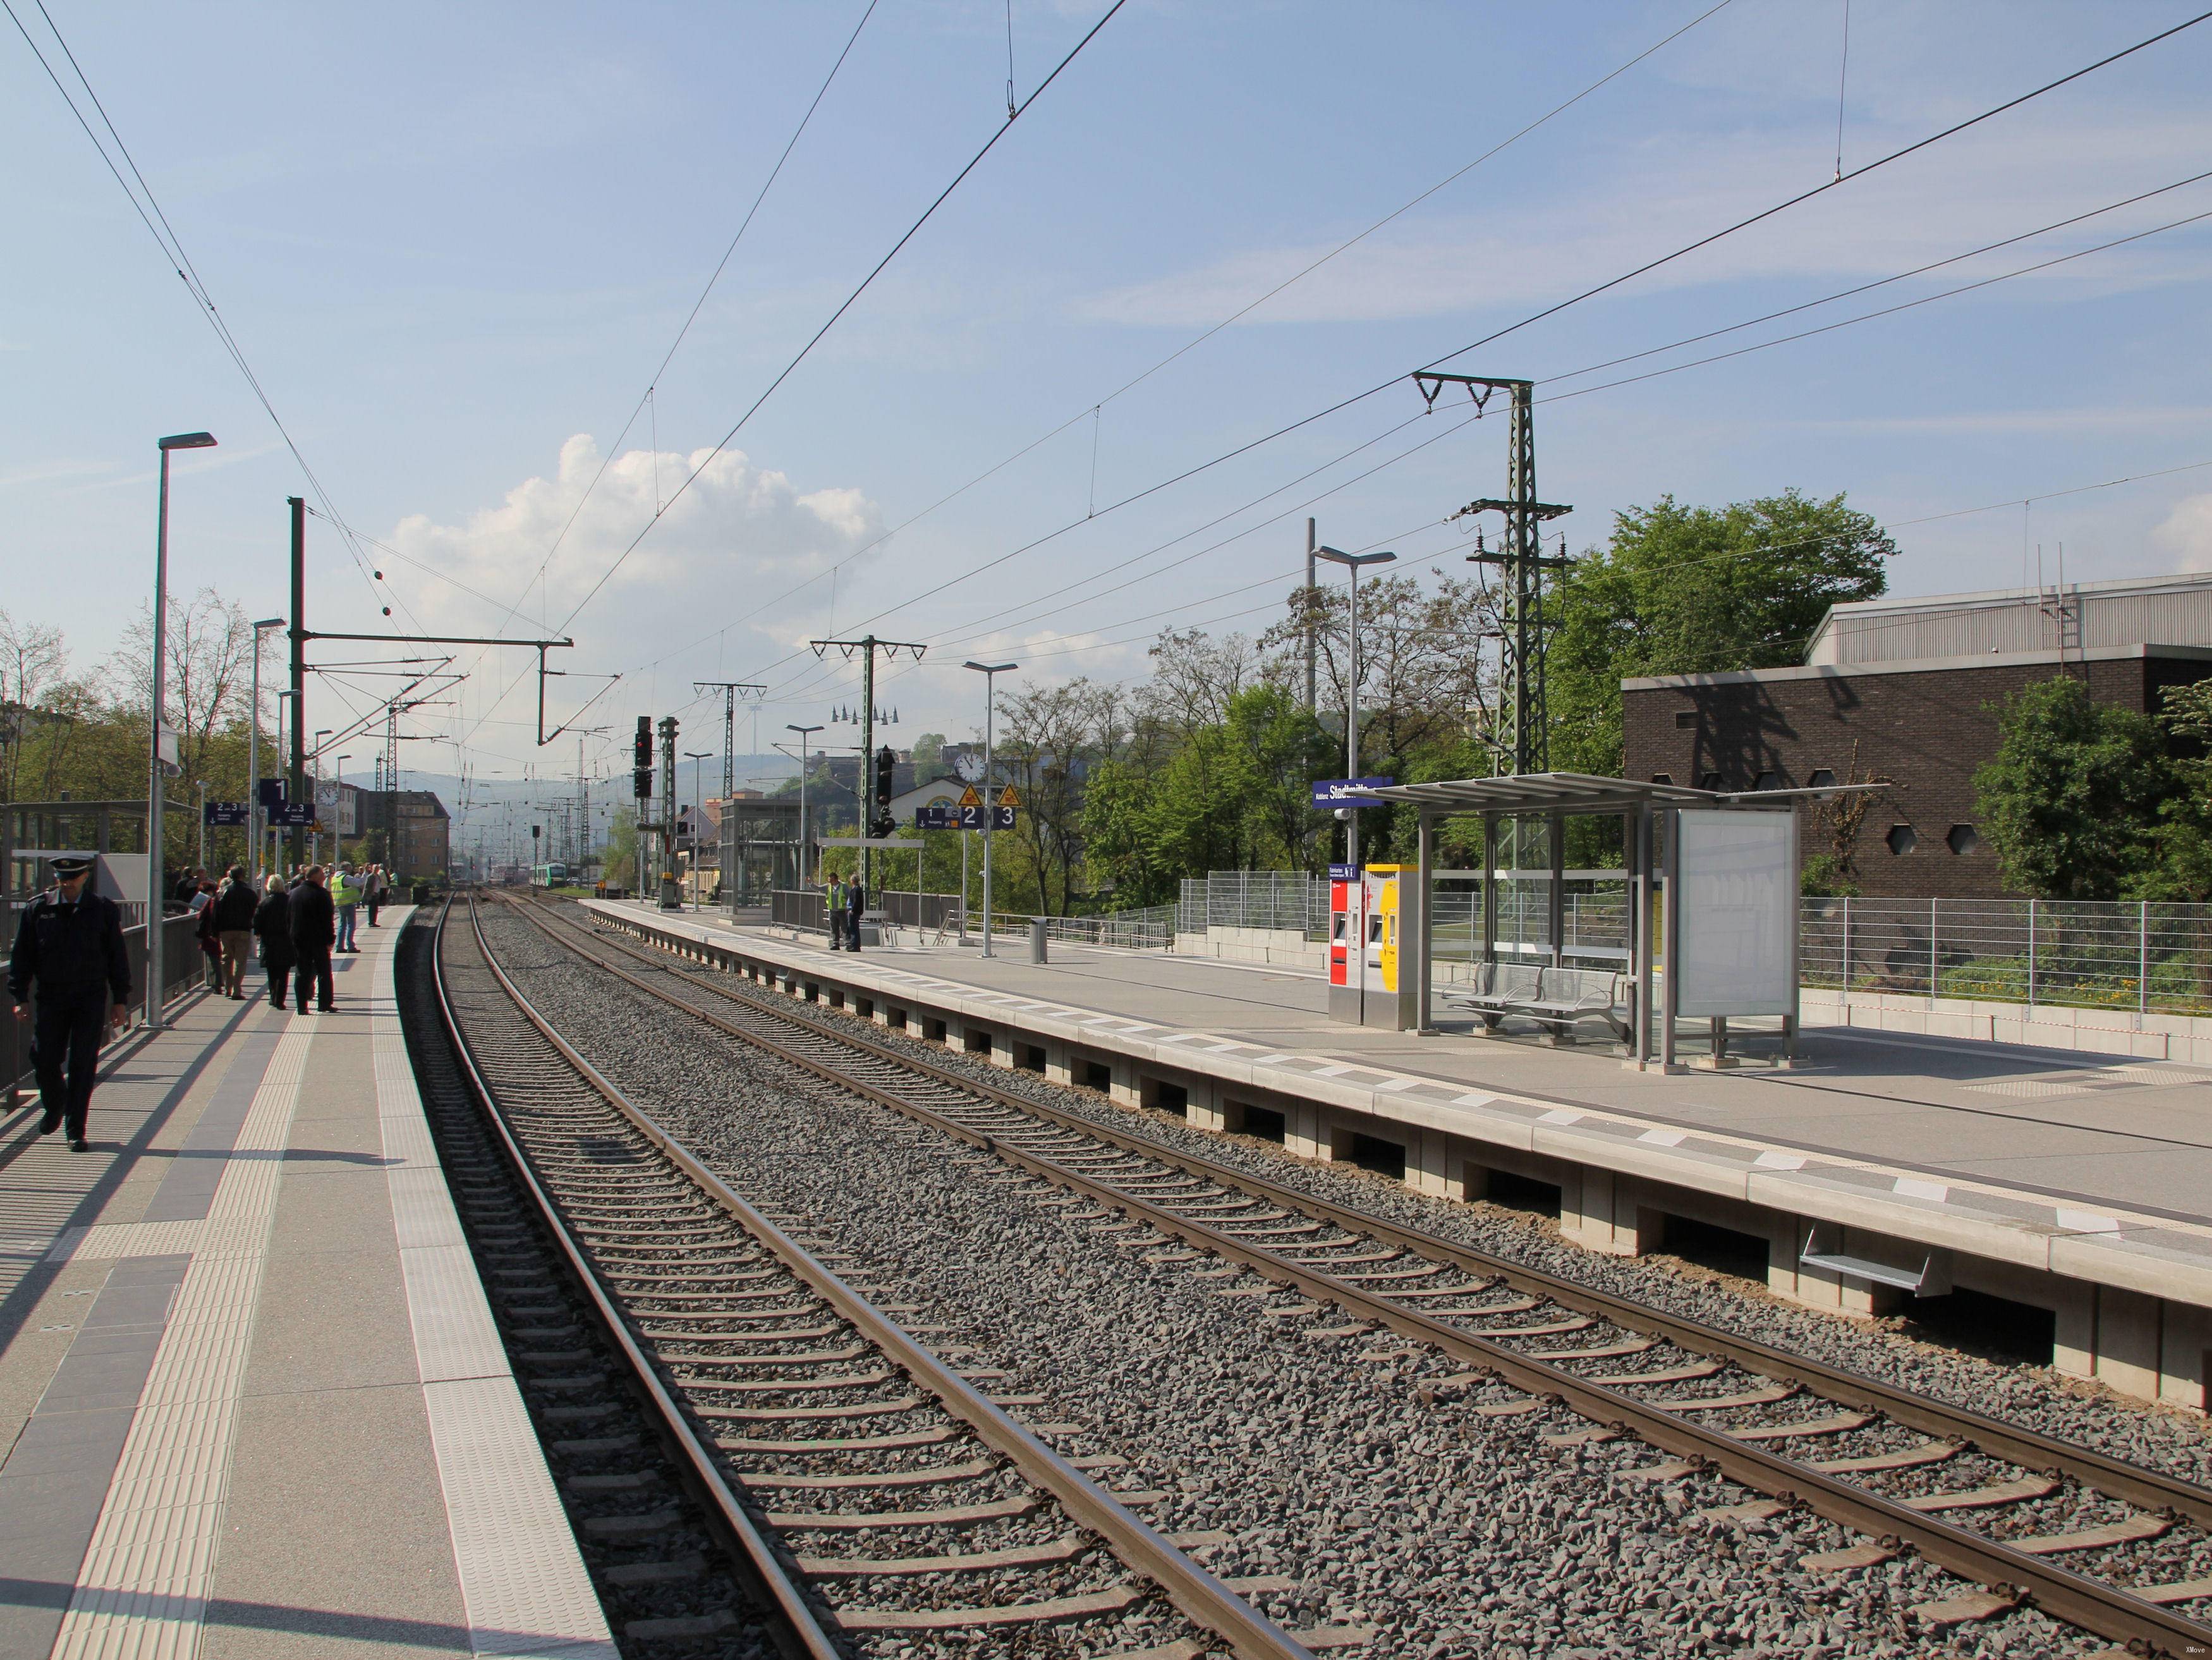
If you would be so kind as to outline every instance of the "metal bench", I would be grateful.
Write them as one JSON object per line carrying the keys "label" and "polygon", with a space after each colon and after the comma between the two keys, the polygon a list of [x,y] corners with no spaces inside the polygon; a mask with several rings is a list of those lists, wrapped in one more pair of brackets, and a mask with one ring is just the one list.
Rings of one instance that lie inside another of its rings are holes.
{"label": "metal bench", "polygon": [[1631,1042],[1633,1031],[1623,1001],[1625,976],[1608,970],[1492,962],[1480,963],[1471,990],[1449,994],[1446,1000],[1474,1012],[1486,1031],[1495,1031],[1505,1014],[1521,1014],[1550,1026],[1554,1041],[1571,1042],[1574,1025],[1591,1015],[1603,1019],[1620,1042]]}
{"label": "metal bench", "polygon": [[1475,977],[1467,989],[1443,994],[1447,1002],[1470,1009],[1479,1016],[1486,1030],[1494,1031],[1504,1014],[1516,1012],[1540,994],[1541,970],[1536,965],[1500,962],[1491,958],[1475,964]]}

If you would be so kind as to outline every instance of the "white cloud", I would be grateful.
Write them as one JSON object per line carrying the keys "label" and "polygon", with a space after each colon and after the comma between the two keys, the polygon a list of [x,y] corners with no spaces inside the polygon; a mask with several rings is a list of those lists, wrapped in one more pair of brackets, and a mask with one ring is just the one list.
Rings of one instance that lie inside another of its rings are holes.
{"label": "white cloud", "polygon": [[[519,603],[528,624],[508,632],[556,627],[591,595],[570,631],[577,639],[576,668],[611,669],[661,656],[725,625],[735,647],[753,627],[757,606],[842,560],[879,532],[881,512],[862,489],[842,485],[803,491],[784,471],[757,466],[743,450],[680,453],[638,449],[617,455],[592,489],[602,455],[589,434],[564,442],[554,475],[526,478],[498,502],[449,526],[420,514],[403,520],[386,540],[407,556],[504,605]],[[502,620],[459,587],[415,582],[428,601],[417,611],[447,632],[483,633]],[[679,497],[676,492],[696,467],[700,476]],[[625,558],[624,551],[648,525],[652,530]]]}
{"label": "white cloud", "polygon": [[2183,499],[2152,532],[2152,542],[2170,557],[2173,569],[2197,571],[2212,569],[2212,494],[2201,494]]}

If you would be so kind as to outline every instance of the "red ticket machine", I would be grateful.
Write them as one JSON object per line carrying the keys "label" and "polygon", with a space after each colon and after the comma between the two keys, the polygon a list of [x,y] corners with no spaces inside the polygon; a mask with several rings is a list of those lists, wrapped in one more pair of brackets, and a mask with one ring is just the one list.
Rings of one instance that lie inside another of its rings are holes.
{"label": "red ticket machine", "polygon": [[1331,920],[1328,950],[1328,1013],[1332,1019],[1356,1025],[1362,1021],[1362,989],[1365,933],[1365,886],[1359,866],[1351,864],[1332,864],[1330,870]]}

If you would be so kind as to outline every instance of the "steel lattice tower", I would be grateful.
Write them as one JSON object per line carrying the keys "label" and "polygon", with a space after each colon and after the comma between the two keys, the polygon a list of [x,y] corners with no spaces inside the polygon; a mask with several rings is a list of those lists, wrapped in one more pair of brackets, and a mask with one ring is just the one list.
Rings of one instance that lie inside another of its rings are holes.
{"label": "steel lattice tower", "polygon": [[1431,407],[1446,384],[1463,385],[1480,411],[1495,392],[1505,389],[1510,398],[1507,492],[1504,498],[1477,498],[1450,516],[1455,520],[1492,510],[1504,514],[1504,532],[1498,552],[1480,549],[1468,562],[1498,566],[1504,577],[1500,675],[1500,737],[1494,751],[1499,770],[1519,774],[1549,771],[1544,572],[1567,565],[1565,555],[1547,557],[1541,550],[1541,525],[1572,511],[1570,506],[1542,502],[1537,498],[1533,414],[1533,381],[1424,372],[1413,377]]}

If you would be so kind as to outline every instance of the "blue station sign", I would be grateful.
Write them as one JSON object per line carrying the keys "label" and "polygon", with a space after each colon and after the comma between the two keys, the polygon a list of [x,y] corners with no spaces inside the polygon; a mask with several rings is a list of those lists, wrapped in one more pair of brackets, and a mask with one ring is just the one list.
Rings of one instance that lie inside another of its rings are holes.
{"label": "blue station sign", "polygon": [[1332,809],[1342,806],[1387,805],[1366,792],[1395,784],[1395,777],[1382,776],[1353,779],[1311,781],[1311,806],[1317,809]]}
{"label": "blue station sign", "polygon": [[209,800],[204,804],[204,823],[210,827],[245,826],[248,820],[248,808],[246,803]]}

